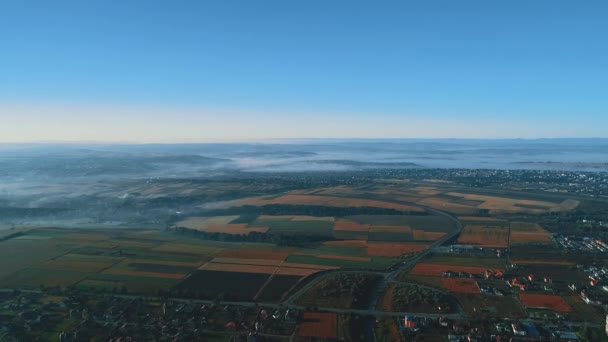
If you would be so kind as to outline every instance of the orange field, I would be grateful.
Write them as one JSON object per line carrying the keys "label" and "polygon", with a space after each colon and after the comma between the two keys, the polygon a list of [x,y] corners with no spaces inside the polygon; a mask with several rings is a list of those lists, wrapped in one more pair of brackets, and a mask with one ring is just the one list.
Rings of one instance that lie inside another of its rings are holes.
{"label": "orange field", "polygon": [[536,233],[550,233],[538,224],[534,223],[522,222],[511,222],[511,228],[512,232]]}
{"label": "orange field", "polygon": [[211,233],[221,233],[235,235],[246,235],[252,232],[265,233],[270,229],[266,227],[262,228],[247,228],[247,224],[227,224],[225,225],[217,225],[208,227],[205,231]]}
{"label": "orange field", "polygon": [[352,247],[361,247],[366,248],[367,246],[367,241],[363,240],[343,240],[341,241],[327,241],[323,243],[324,245],[331,246]]}
{"label": "orange field", "polygon": [[395,289],[395,285],[390,285],[386,291],[381,303],[381,309],[385,311],[391,312],[393,309],[393,298]]}
{"label": "orange field", "polygon": [[229,263],[215,262],[215,258],[214,261],[205,264],[198,269],[200,270],[211,271],[234,272],[251,273],[270,274],[283,275],[304,276],[308,276],[322,270],[333,269],[337,267],[329,266],[313,265],[305,264],[287,263],[281,262],[280,265],[269,265],[255,264],[256,261],[253,262],[249,261],[243,261],[251,264],[243,264]]}
{"label": "orange field", "polygon": [[578,202],[573,200],[566,200],[561,203],[553,203],[544,201],[515,199],[511,198],[460,193],[454,192],[448,192],[447,194],[451,196],[461,197],[467,200],[478,201],[484,202],[476,207],[483,209],[489,209],[491,213],[512,213],[516,212],[539,213],[543,213],[549,211],[554,211],[573,210],[578,204]]}
{"label": "orange field", "polygon": [[503,223],[506,222],[505,220],[497,219],[490,217],[467,216],[459,216],[458,219],[462,221],[485,221],[490,223],[493,222]]}
{"label": "orange field", "polygon": [[422,195],[427,196],[434,196],[439,194],[443,191],[441,191],[436,188],[431,187],[417,186],[419,187],[415,187],[413,190]]}
{"label": "orange field", "polygon": [[549,232],[539,225],[535,223],[517,222],[511,222],[511,244],[527,244],[531,243],[542,244],[551,244],[551,233]]}
{"label": "orange field", "polygon": [[291,263],[285,262],[280,266],[283,268],[301,268],[306,269],[323,270],[338,269],[338,267],[333,266],[319,265],[307,264],[295,263]]}
{"label": "orange field", "polygon": [[509,231],[507,228],[497,227],[489,227],[473,225],[466,225],[458,239],[458,244],[468,244],[482,247],[497,248],[506,248],[508,243],[508,235]]}
{"label": "orange field", "polygon": [[449,211],[448,212],[459,215],[474,215],[478,213],[479,209],[475,207],[450,202],[443,198],[439,198],[429,197],[416,202],[439,210]]}
{"label": "orange field", "polygon": [[484,273],[488,269],[483,267],[465,266],[444,265],[434,264],[419,263],[414,267],[410,273],[411,275],[426,276],[442,276],[444,272],[448,271],[455,272],[461,272],[475,274],[480,274]]}
{"label": "orange field", "polygon": [[345,220],[339,220],[335,222],[334,227],[334,231],[362,231],[366,232],[369,231],[370,226],[366,224],[360,224],[353,221]]}
{"label": "orange field", "polygon": [[260,220],[274,220],[272,219],[280,220],[303,221],[319,221],[334,222],[336,218],[332,217],[322,217],[310,216],[288,215],[261,215],[257,217]]}
{"label": "orange field", "polygon": [[458,293],[479,294],[480,290],[477,283],[474,279],[460,278],[443,278],[442,281],[444,286],[449,292]]}
{"label": "orange field", "polygon": [[374,225],[370,227],[369,231],[372,232],[383,232],[402,233],[411,234],[412,232],[412,228],[408,226],[390,226]]}
{"label": "orange field", "polygon": [[567,313],[572,311],[571,307],[562,297],[554,295],[534,294],[528,294],[521,293],[519,296],[520,300],[525,307],[530,308],[541,308],[551,310],[556,312]]}
{"label": "orange field", "polygon": [[241,258],[217,257],[210,261],[216,263],[235,264],[250,265],[273,266],[279,266],[284,262],[281,260],[263,259]]}
{"label": "orange field", "polygon": [[337,314],[333,313],[317,313],[305,312],[298,330],[298,335],[302,337],[309,337],[323,339],[337,339]]}
{"label": "orange field", "polygon": [[218,255],[222,257],[237,258],[265,259],[272,260],[284,260],[294,250],[290,249],[283,249],[278,248],[274,249],[229,249],[225,250]]}
{"label": "orange field", "polygon": [[415,241],[435,241],[440,239],[444,237],[447,233],[441,232],[428,232],[421,230],[415,229],[413,232],[413,237]]}
{"label": "orange field", "polygon": [[533,243],[536,244],[552,244],[551,237],[551,233],[531,233],[515,232],[511,232],[511,244],[529,244]]}
{"label": "orange field", "polygon": [[298,205],[317,205],[335,207],[374,207],[392,209],[410,212],[420,212],[425,211],[421,208],[392,203],[373,200],[327,196],[301,195],[292,194],[273,199],[262,198],[260,197],[241,200],[237,201],[237,204],[246,205],[255,205],[257,206],[269,204]]}
{"label": "orange field", "polygon": [[398,243],[400,244],[380,243],[368,243],[367,250],[367,255],[370,256],[395,257],[405,254],[421,252],[429,248],[429,245],[418,244]]}

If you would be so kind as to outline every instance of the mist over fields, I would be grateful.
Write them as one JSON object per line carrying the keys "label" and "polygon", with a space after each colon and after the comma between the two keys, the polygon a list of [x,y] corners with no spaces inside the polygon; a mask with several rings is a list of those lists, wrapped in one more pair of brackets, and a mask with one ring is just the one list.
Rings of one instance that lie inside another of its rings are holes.
{"label": "mist over fields", "polygon": [[580,171],[604,171],[608,169],[608,139],[552,139],[530,140],[474,140],[445,139],[441,140],[291,140],[278,143],[254,144],[150,144],[146,145],[94,144],[52,144],[0,145],[0,180],[13,182],[57,179],[76,180],[84,178],[105,179],[119,177],[135,178],[150,177],[204,177],[224,171],[284,172],[295,171],[337,171],[382,168],[473,168],[496,169],[538,169]]}
{"label": "mist over fields", "polygon": [[606,172],[608,168],[608,139],[551,139],[545,140],[362,140],[358,141],[326,140],[293,140],[270,143],[133,145],[105,144],[45,144],[0,145],[0,229],[21,224],[55,224],[59,226],[122,226],[139,226],[142,222],[149,226],[161,227],[168,217],[179,211],[195,210],[203,204],[249,196],[286,191],[308,183],[297,183],[300,176],[290,178],[283,175],[307,172],[314,174],[323,172],[336,175],[348,171],[407,169],[411,171],[442,168],[497,169],[529,169]]}

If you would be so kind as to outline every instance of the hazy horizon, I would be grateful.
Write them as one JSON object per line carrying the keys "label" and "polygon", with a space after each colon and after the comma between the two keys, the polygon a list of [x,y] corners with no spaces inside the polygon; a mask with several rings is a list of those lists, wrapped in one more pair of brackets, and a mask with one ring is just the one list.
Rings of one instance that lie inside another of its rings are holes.
{"label": "hazy horizon", "polygon": [[604,90],[608,77],[608,45],[601,43],[608,33],[608,23],[603,16],[608,4],[600,2],[573,3],[545,1],[516,1],[505,4],[481,1],[391,2],[374,3],[309,1],[303,2],[268,1],[263,4],[186,1],[171,3],[100,1],[46,3],[27,0],[4,5],[0,15],[0,37],[4,43],[0,61],[0,142],[79,141],[162,143],[252,141],[294,138],[517,138],[608,137],[608,99]]}

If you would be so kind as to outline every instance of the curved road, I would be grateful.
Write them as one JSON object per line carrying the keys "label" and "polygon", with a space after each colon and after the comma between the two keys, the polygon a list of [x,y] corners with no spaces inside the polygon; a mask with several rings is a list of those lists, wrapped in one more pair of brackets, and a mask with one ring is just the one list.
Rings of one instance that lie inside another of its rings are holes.
{"label": "curved road", "polygon": [[[360,270],[362,271],[350,270],[329,270],[317,275],[282,301],[283,305],[294,308],[299,306],[293,304],[295,300],[312,287],[328,277],[339,273],[343,274],[352,273],[381,275],[382,279],[378,283],[372,291],[367,310],[347,309],[319,308],[319,310],[330,312],[345,313],[354,313],[363,315],[380,316],[403,316],[407,315],[432,318],[445,317],[452,319],[460,319],[464,317],[463,309],[458,305],[458,313],[454,314],[425,314],[415,313],[378,311],[376,308],[381,297],[387,289],[389,284],[398,282],[395,278],[405,270],[413,266],[419,261],[431,253],[436,248],[457,237],[461,232],[463,228],[462,224],[456,217],[449,213],[415,203],[382,200],[386,202],[400,204],[404,204],[424,209],[431,214],[446,217],[454,223],[456,229],[431,245],[428,249],[420,253],[408,260],[403,262],[389,272],[372,271]],[[375,323],[375,319],[368,319],[367,328],[368,341],[374,341],[373,327]]]}

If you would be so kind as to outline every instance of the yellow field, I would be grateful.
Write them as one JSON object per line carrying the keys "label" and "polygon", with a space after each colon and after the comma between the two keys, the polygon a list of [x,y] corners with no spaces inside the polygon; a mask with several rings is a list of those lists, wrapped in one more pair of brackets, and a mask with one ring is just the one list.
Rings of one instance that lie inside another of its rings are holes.
{"label": "yellow field", "polygon": [[259,206],[271,204],[296,205],[314,205],[334,207],[372,207],[392,209],[410,212],[421,212],[425,210],[416,207],[374,200],[340,197],[306,195],[287,195],[276,198],[269,198],[268,196],[251,198],[235,201],[231,204],[236,205],[248,205]]}
{"label": "yellow field", "polygon": [[491,248],[507,248],[509,231],[507,228],[497,227],[491,227],[472,225],[466,225],[458,239],[458,244],[465,244]]}
{"label": "yellow field", "polygon": [[238,218],[238,216],[216,216],[214,217],[191,217],[176,223],[175,226],[204,231],[213,226],[222,226],[226,225],[230,222]]}
{"label": "yellow field", "polygon": [[577,207],[580,202],[573,200],[566,200],[558,204],[544,201],[516,199],[501,197],[467,194],[455,192],[448,192],[447,194],[451,196],[461,197],[467,200],[478,201],[484,202],[476,207],[490,210],[490,213],[513,213],[517,212],[538,213],[543,213],[549,211],[560,211],[571,210]]}

